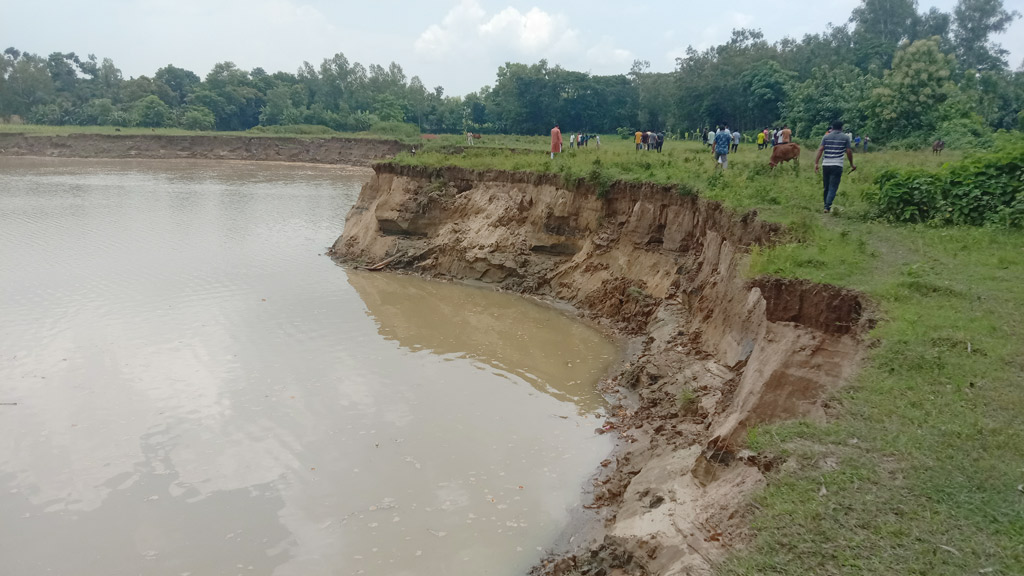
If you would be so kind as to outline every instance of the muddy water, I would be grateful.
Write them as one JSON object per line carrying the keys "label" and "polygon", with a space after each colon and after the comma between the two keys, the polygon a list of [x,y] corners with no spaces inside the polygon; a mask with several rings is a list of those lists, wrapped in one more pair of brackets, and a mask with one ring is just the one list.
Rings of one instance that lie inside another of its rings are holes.
{"label": "muddy water", "polygon": [[0,159],[0,572],[6,575],[219,574],[517,574],[524,571],[563,527],[593,466],[609,449],[608,440],[593,434],[603,404],[592,388],[616,352],[609,341],[556,311],[519,298],[462,286],[342,270],[320,255],[336,236],[366,174],[332,167],[237,163]]}

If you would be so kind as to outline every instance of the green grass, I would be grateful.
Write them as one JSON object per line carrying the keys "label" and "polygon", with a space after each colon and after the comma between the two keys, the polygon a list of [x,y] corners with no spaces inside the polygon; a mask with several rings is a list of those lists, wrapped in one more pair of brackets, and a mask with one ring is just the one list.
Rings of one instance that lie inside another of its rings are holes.
{"label": "green grass", "polygon": [[868,337],[870,348],[855,380],[829,400],[833,416],[825,426],[802,421],[766,426],[750,431],[750,447],[788,460],[770,476],[769,487],[757,496],[756,540],[750,548],[733,554],[717,572],[724,575],[1024,575],[1024,466],[1024,232],[1010,229],[892,225],[872,219],[872,208],[864,197],[877,173],[888,166],[910,165],[932,168],[959,157],[947,151],[940,159],[927,152],[875,152],[856,156],[858,171],[844,175],[833,215],[822,214],[821,182],[813,170],[814,145],[805,147],[800,169],[784,165],[771,174],[766,167],[768,154],[748,145],[732,158],[728,172],[716,175],[710,154],[697,144],[668,141],[663,154],[633,151],[631,143],[604,136],[602,150],[586,149],[547,158],[547,138],[507,140],[516,153],[485,147],[450,156],[428,146],[414,156],[399,156],[398,163],[526,170],[587,178],[598,157],[602,177],[677,184],[739,210],[757,209],[761,217],[788,225],[788,241],[752,254],[750,275],[770,274],[838,284],[864,291],[878,307],[879,325]]}

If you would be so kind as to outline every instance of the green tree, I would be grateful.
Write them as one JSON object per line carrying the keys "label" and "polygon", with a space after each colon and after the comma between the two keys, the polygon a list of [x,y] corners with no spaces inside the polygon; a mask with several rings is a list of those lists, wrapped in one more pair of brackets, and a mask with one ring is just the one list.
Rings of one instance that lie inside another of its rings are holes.
{"label": "green tree", "polygon": [[940,51],[938,38],[917,41],[900,49],[894,57],[892,69],[886,71],[880,85],[872,91],[866,103],[870,118],[870,128],[873,134],[883,138],[894,139],[918,138],[927,139],[934,131],[941,117],[940,113],[942,105],[955,93],[956,86],[950,81],[955,60],[953,56],[944,54]]}
{"label": "green tree", "polygon": [[129,79],[122,84],[121,94],[125,102],[131,103],[143,99],[148,96],[152,95],[157,97],[168,106],[175,106],[177,103],[177,96],[164,84],[144,75],[135,78]]}
{"label": "green tree", "polygon": [[862,0],[861,4],[852,11],[850,22],[855,26],[853,36],[856,64],[866,71],[875,70],[879,72],[889,67],[895,52],[901,43],[906,40],[914,40],[919,18],[916,8],[916,0]]}
{"label": "green tree", "polygon": [[17,115],[26,116],[35,107],[52,102],[56,95],[56,90],[45,60],[35,55],[27,53],[19,53],[17,58],[11,61],[5,84],[3,96],[0,100],[2,107],[0,111],[4,116]]}
{"label": "green tree", "polygon": [[265,103],[263,95],[253,87],[252,80],[248,72],[240,69],[232,62],[223,62],[215,65],[207,75],[200,89],[192,96],[198,96],[200,92],[207,92],[215,96],[215,100],[204,96],[197,104],[204,105],[215,114],[218,130],[246,130],[259,124],[259,115]]}
{"label": "green tree", "polygon": [[831,122],[840,120],[859,132],[864,128],[865,120],[862,104],[878,80],[864,74],[851,63],[835,67],[822,66],[815,69],[806,81],[792,84],[789,90],[789,97],[783,106],[785,120],[795,130],[797,135],[804,138],[820,136]]}
{"label": "green tree", "polygon": [[154,95],[149,95],[133,104],[133,111],[138,124],[145,127],[164,127],[173,116],[171,108],[159,98]]}
{"label": "green tree", "polygon": [[216,126],[215,119],[213,112],[202,106],[185,106],[181,121],[181,127],[188,130],[205,131],[210,131],[214,130]]}
{"label": "green tree", "polygon": [[748,97],[748,107],[753,120],[753,127],[765,126],[776,122],[782,115],[781,107],[786,100],[787,87],[795,78],[796,74],[790,71],[784,70],[775,60],[761,60],[749,68],[740,75],[741,88]]}
{"label": "green tree", "polygon": [[1005,68],[1007,64],[1006,57],[1009,53],[998,44],[990,41],[990,36],[1006,31],[1012,22],[1021,16],[1017,11],[1010,12],[1005,9],[1002,0],[959,0],[953,12],[953,38],[959,63],[962,70],[995,70]]}
{"label": "green tree", "polygon": [[174,96],[174,104],[177,105],[183,104],[187,100],[188,96],[194,92],[200,83],[200,78],[194,72],[170,64],[157,70],[154,76],[154,80],[165,85]]}
{"label": "green tree", "polygon": [[104,58],[98,69],[95,79],[96,85],[95,93],[96,97],[108,99],[115,103],[121,101],[121,92],[124,81],[121,70],[116,67],[113,61],[109,58]]}
{"label": "green tree", "polygon": [[303,112],[296,108],[292,101],[292,89],[288,87],[278,87],[269,91],[266,96],[266,102],[260,114],[260,125],[277,125],[299,124],[302,120]]}
{"label": "green tree", "polygon": [[115,114],[117,109],[111,100],[107,98],[102,98],[89,101],[83,107],[80,120],[82,124],[93,125],[110,125],[114,123]]}

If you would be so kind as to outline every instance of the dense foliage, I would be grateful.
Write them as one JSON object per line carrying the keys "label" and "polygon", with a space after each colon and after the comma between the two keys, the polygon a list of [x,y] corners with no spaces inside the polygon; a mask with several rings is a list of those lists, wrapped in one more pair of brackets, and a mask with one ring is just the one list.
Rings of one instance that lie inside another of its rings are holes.
{"label": "dense foliage", "polygon": [[893,168],[882,172],[875,178],[879,190],[870,194],[881,217],[898,222],[932,222],[959,225],[978,225],[993,224],[1018,227],[1024,225],[1024,137],[998,137],[994,149],[984,154],[976,154],[958,162],[946,164],[938,171]]}
{"label": "dense foliage", "polygon": [[643,128],[682,134],[721,122],[748,132],[786,123],[802,138],[820,134],[829,121],[842,118],[858,134],[869,134],[874,141],[914,147],[942,138],[952,147],[970,148],[995,129],[1019,129],[1024,119],[1024,70],[1010,71],[1004,49],[990,40],[1020,16],[1005,9],[1002,0],[959,0],[951,14],[934,9],[919,14],[916,0],[863,0],[846,23],[815,34],[768,43],[759,30],[736,29],[727,43],[700,51],[690,48],[671,73],[652,73],[648,62],[637,60],[627,74],[601,76],[567,70],[542,60],[534,64],[507,63],[498,69],[494,84],[464,96],[445,96],[442,86],[428,89],[418,77],[408,78],[400,65],[355,64],[339,53],[316,66],[306,62],[294,73],[240,69],[231,62],[219,63],[204,77],[169,64],[149,76],[125,79],[111,59],[57,52],[45,57],[8,48],[0,58],[0,117],[18,116],[31,123],[58,125],[170,126],[196,130],[246,130],[257,126],[318,125],[341,131],[366,131],[386,123],[408,123],[425,132],[543,134],[556,122],[566,129],[609,134]]}

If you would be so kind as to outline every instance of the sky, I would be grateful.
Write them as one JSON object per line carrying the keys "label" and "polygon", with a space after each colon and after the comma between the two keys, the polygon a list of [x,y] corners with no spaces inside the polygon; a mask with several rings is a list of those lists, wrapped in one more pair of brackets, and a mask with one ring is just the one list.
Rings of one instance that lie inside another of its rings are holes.
{"label": "sky", "polygon": [[[551,65],[598,74],[627,73],[634,59],[649,60],[652,71],[670,71],[689,45],[702,49],[728,41],[732,28],[760,28],[769,41],[824,31],[829,23],[843,24],[860,0],[733,0],[725,3],[687,0],[527,0],[169,0],[0,0],[0,49],[7,46],[44,55],[57,51],[111,58],[127,78],[151,74],[168,63],[205,76],[216,62],[230,61],[244,69],[263,67],[267,72],[296,71],[305,60],[315,65],[341,51],[352,62],[383,64],[398,62],[409,77],[419,76],[427,87],[443,86],[447,95],[461,95],[494,83],[497,67],[508,61],[530,63],[546,58]],[[1006,33],[994,38],[1011,52],[1010,63],[1015,70],[1024,64],[1024,20],[1017,20]],[[920,0],[920,12],[934,6],[950,12],[957,0]],[[1006,8],[1024,13],[1024,0],[1004,0]]]}

